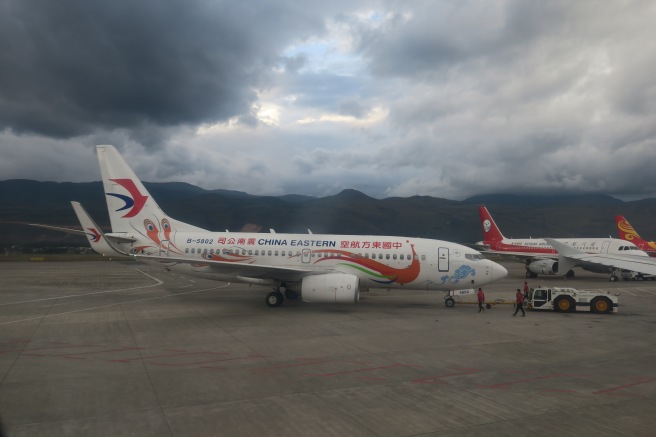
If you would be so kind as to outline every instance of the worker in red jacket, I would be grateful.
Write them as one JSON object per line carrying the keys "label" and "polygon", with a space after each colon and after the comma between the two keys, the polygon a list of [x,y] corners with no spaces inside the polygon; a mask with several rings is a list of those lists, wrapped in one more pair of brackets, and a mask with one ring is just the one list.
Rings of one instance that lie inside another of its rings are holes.
{"label": "worker in red jacket", "polygon": [[479,288],[477,294],[478,304],[479,310],[478,309],[479,314],[480,312],[484,311],[484,307],[485,297],[483,290],[480,288]]}
{"label": "worker in red jacket", "polygon": [[523,308],[524,299],[525,299],[524,295],[520,289],[518,287],[516,294],[516,309],[513,315],[513,317],[517,315],[517,314],[520,309],[522,313],[522,317],[525,317],[525,312]]}

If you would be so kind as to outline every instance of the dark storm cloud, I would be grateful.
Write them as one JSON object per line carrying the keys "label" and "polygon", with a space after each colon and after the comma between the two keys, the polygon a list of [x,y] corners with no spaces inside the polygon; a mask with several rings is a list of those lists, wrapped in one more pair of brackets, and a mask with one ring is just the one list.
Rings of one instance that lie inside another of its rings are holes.
{"label": "dark storm cloud", "polygon": [[92,144],[116,144],[144,180],[186,181],[208,188],[228,188],[259,194],[333,194],[344,188],[357,188],[375,196],[424,194],[459,199],[484,191],[563,192],[591,191],[632,195],[656,193],[656,174],[648,168],[656,159],[656,26],[656,4],[650,0],[599,1],[449,0],[334,0],[229,2],[208,0],[131,2],[0,0],[0,177],[70,180],[98,179]]}
{"label": "dark storm cloud", "polygon": [[520,0],[497,2],[457,1],[432,1],[414,2],[410,5],[403,2],[397,3],[381,26],[372,27],[363,23],[350,23],[359,49],[369,60],[372,73],[383,76],[417,76],[443,74],[468,74],[469,68],[483,68],[492,64],[504,64],[520,55],[528,48],[534,50],[544,40],[555,34],[574,39],[569,41],[563,40],[563,47],[578,49],[574,44],[581,37],[573,31],[588,17],[591,5],[579,7],[578,3],[590,3],[583,1],[574,4],[556,0],[548,2],[527,2]]}
{"label": "dark storm cloud", "polygon": [[323,23],[319,16],[297,10],[283,2],[274,5],[270,3],[186,0],[145,0],[125,2],[98,0],[1,0],[0,9],[0,129],[8,128],[17,133],[32,133],[61,138],[77,136],[101,129],[130,128],[150,125],[171,126],[221,120],[236,116],[247,116],[255,99],[254,87],[264,87],[269,68],[277,62],[276,54],[292,36],[301,38],[306,31],[321,32]]}

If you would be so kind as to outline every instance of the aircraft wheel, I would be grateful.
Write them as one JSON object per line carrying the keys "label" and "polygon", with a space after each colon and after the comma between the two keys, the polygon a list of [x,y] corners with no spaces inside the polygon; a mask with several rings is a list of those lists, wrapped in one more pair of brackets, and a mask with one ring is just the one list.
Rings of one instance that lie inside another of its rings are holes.
{"label": "aircraft wheel", "polygon": [[527,278],[531,278],[533,277],[533,273],[527,270],[526,273],[525,277]]}
{"label": "aircraft wheel", "polygon": [[610,282],[616,282],[618,281],[618,277],[615,275],[611,275],[609,279]]}
{"label": "aircraft wheel", "polygon": [[455,300],[453,298],[449,297],[450,298],[445,299],[445,303],[446,307],[450,308],[454,307],[455,303]]}
{"label": "aircraft wheel", "polygon": [[281,305],[284,301],[284,296],[278,291],[273,291],[268,294],[266,298],[266,302],[269,307],[277,307]]}
{"label": "aircraft wheel", "polygon": [[569,278],[574,278],[575,276],[575,272],[572,270],[570,270],[566,273],[566,277]]}

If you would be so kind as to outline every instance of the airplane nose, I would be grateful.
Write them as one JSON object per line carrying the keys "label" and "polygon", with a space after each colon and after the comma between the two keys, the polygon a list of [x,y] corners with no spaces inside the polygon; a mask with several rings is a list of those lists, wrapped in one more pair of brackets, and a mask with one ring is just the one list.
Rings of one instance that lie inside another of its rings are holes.
{"label": "airplane nose", "polygon": [[492,264],[491,273],[492,281],[496,281],[505,278],[508,274],[508,272],[506,268],[499,264],[494,262],[490,261]]}

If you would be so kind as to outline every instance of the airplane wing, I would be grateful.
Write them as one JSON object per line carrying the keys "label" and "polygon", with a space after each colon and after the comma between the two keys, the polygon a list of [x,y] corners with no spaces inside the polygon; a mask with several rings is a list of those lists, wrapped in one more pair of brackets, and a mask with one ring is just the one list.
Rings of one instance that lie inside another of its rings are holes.
{"label": "airplane wing", "polygon": [[202,260],[179,257],[144,255],[129,255],[145,261],[157,262],[168,267],[178,264],[188,264],[196,268],[210,267],[211,273],[224,274],[232,276],[241,276],[250,278],[267,279],[272,279],[284,281],[295,281],[305,276],[329,273],[336,271],[333,269],[317,269],[286,267],[257,264],[250,264],[243,262],[231,262],[211,260]]}
{"label": "airplane wing", "polygon": [[541,259],[557,259],[559,254],[551,254],[537,253],[533,254],[525,252],[513,252],[505,251],[487,250],[475,249],[480,251],[482,255],[488,258],[493,259],[510,260],[524,262],[528,260]]}
{"label": "airplane wing", "polygon": [[82,230],[62,227],[58,227],[49,225],[39,224],[34,224],[32,223],[28,225],[31,226],[38,227],[42,228],[77,235],[85,236],[86,232]]}
{"label": "airplane wing", "polygon": [[71,204],[79,220],[82,229],[76,229],[38,224],[31,224],[29,225],[77,235],[83,235],[87,237],[92,248],[98,253],[108,256],[120,255],[124,256],[128,256],[128,254],[116,248],[115,244],[124,243],[131,243],[135,241],[135,238],[113,235],[106,235],[90,216],[79,202],[72,201]]}
{"label": "airplane wing", "polygon": [[[557,240],[549,238],[544,238],[559,254],[559,264],[565,266],[577,264],[583,262],[612,268],[628,270],[650,275],[656,275],[656,259],[644,256],[607,254],[590,254],[580,251]],[[568,270],[564,267],[563,270]]]}
{"label": "airplane wing", "polygon": [[[76,235],[87,236],[88,232],[80,229],[76,229],[63,227],[59,227],[50,225],[38,224],[31,223],[29,226],[39,227],[42,228]],[[106,235],[107,238],[112,240],[118,243],[133,242],[136,240],[133,238],[123,237],[112,235]]]}

